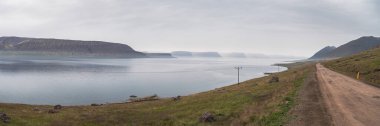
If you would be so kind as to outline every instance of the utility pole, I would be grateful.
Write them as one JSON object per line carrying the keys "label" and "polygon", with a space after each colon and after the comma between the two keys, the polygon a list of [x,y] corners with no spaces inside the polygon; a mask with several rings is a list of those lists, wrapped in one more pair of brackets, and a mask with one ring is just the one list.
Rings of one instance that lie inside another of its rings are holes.
{"label": "utility pole", "polygon": [[240,65],[239,67],[236,67],[234,68],[238,70],[238,84],[240,84],[240,71],[242,68]]}

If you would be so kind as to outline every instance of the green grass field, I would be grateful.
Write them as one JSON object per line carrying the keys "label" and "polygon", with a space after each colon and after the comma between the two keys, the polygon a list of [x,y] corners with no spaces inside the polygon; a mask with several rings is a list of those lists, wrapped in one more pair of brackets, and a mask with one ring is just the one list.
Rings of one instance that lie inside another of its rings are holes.
{"label": "green grass field", "polygon": [[[309,65],[299,65],[291,67],[288,71],[274,74],[280,78],[280,81],[275,83],[267,83],[273,75],[247,81],[242,83],[220,88],[213,90],[183,97],[178,101],[174,101],[169,98],[153,101],[130,103],[107,104],[102,106],[65,106],[59,113],[49,114],[48,110],[53,108],[53,106],[39,106],[15,104],[8,104],[4,103],[0,104],[0,112],[5,112],[13,119],[6,126],[24,125],[39,126],[56,125],[63,126],[81,125],[85,126],[108,125],[124,125],[128,126],[153,125],[177,126],[186,125],[213,125],[217,126],[228,125],[281,125],[289,119],[287,113],[290,108],[294,106],[294,98],[305,77],[312,71],[313,64]],[[212,112],[216,119],[215,122],[208,123],[200,122],[199,119],[204,112]],[[1,126],[6,124],[0,123]]]}
{"label": "green grass field", "polygon": [[378,87],[380,87],[380,48],[376,48],[359,54],[347,57],[334,60],[323,63],[326,67],[341,73],[345,74],[354,78],[356,78],[357,73],[360,72],[360,80]]}

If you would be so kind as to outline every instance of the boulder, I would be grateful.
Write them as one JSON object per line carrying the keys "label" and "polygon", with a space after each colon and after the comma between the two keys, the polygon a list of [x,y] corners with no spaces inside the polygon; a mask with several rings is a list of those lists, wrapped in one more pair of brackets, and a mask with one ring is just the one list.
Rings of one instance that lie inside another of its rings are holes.
{"label": "boulder", "polygon": [[54,108],[56,110],[57,110],[64,108],[60,105],[55,105]]}
{"label": "boulder", "polygon": [[201,114],[203,115],[199,118],[200,122],[212,122],[216,121],[215,117],[212,113],[208,112],[207,112],[203,114]]}
{"label": "boulder", "polygon": [[173,101],[177,101],[181,100],[181,96],[176,96],[178,97],[173,97]]}
{"label": "boulder", "polygon": [[7,114],[3,113],[0,112],[0,121],[2,121],[4,123],[9,123],[11,119]]}
{"label": "boulder", "polygon": [[275,83],[281,81],[278,79],[280,78],[276,76],[272,76],[272,77],[269,81],[269,83]]}

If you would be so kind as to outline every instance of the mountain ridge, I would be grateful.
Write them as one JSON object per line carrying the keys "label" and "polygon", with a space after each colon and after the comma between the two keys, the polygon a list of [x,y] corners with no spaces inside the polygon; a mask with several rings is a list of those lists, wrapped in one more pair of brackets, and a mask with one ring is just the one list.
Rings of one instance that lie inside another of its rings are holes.
{"label": "mountain ridge", "polygon": [[357,39],[350,41],[349,42],[338,47],[332,50],[325,49],[326,47],[319,51],[311,57],[308,59],[327,59],[338,58],[352,55],[357,54],[361,52],[369,50],[380,46],[380,37],[368,36],[364,36]]}

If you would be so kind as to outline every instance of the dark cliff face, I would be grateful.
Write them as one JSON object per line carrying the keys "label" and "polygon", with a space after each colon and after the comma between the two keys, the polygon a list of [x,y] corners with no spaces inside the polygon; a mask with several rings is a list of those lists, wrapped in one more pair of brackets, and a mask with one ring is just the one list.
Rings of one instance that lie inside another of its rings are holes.
{"label": "dark cliff face", "polygon": [[330,47],[327,47],[323,49],[318,52],[313,56],[309,59],[319,59],[336,58],[348,56],[360,53],[361,52],[375,48],[380,46],[380,38],[371,36],[365,36],[360,38],[349,42],[335,49]]}
{"label": "dark cliff face", "polygon": [[138,52],[134,50],[129,46],[124,44],[105,42],[97,41],[85,41],[73,40],[51,39],[31,38],[13,37],[0,37],[0,50],[10,52],[26,52],[46,54],[53,54],[57,55],[62,54],[68,55],[67,54],[78,56],[104,56],[111,57],[132,58],[145,57],[145,54]]}

